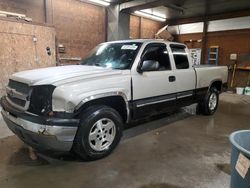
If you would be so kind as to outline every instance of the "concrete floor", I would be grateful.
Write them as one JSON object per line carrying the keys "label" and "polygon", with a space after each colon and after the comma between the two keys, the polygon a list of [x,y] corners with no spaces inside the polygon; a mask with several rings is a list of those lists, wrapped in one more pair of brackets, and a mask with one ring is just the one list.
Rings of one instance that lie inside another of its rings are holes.
{"label": "concrete floor", "polygon": [[[92,162],[82,162],[71,156],[65,156],[60,159],[39,155],[39,160],[33,162],[29,157],[27,147],[20,141],[15,136],[11,136],[0,139],[0,187],[19,187],[23,188],[32,187],[40,187],[101,188],[182,188],[224,188],[229,187],[230,177],[230,169],[229,165],[231,148],[228,137],[231,132],[241,129],[249,129],[250,115],[250,98],[246,97],[229,94],[222,94],[219,108],[214,116],[209,116],[193,115],[183,110],[177,113],[156,119],[154,121],[143,123],[132,128],[125,130],[123,139],[118,147],[111,155],[104,159]],[[0,130],[0,134],[10,135],[1,130],[5,126],[1,125]]]}

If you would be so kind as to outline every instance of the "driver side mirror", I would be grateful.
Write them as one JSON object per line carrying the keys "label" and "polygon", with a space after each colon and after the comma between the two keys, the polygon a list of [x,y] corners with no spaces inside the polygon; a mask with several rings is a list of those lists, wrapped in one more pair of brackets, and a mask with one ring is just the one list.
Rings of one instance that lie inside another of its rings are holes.
{"label": "driver side mirror", "polygon": [[138,70],[139,73],[141,73],[149,71],[156,71],[158,70],[160,66],[158,61],[152,60],[147,60],[143,61],[139,69]]}

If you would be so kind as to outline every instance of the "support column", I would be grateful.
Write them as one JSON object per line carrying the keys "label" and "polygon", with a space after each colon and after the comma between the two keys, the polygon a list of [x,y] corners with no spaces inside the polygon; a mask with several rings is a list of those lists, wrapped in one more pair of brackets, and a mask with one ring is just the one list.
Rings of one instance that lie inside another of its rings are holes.
{"label": "support column", "polygon": [[45,23],[48,24],[53,24],[53,7],[52,0],[44,0],[44,9]]}
{"label": "support column", "polygon": [[120,12],[120,8],[119,5],[114,5],[116,6],[111,6],[107,7],[108,16],[107,17],[107,40],[109,41],[118,40],[129,39],[129,29],[130,19],[130,15],[126,13]]}
{"label": "support column", "polygon": [[206,60],[207,46],[207,30],[208,26],[207,19],[205,19],[203,23],[204,23],[202,38],[202,44],[201,59],[201,64],[206,64]]}
{"label": "support column", "polygon": [[202,38],[202,45],[201,60],[201,64],[205,64],[207,63],[206,61],[207,45],[207,40],[208,24],[208,12],[210,12],[210,8],[211,8],[209,4],[209,0],[205,0],[205,13],[203,17],[203,25],[204,23]]}

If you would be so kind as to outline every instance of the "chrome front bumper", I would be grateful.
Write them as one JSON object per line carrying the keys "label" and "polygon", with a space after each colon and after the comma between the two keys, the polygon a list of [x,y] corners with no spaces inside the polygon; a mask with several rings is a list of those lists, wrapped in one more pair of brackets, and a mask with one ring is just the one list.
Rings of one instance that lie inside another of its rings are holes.
{"label": "chrome front bumper", "polygon": [[36,149],[41,150],[47,151],[48,150],[64,152],[69,151],[71,150],[76,132],[78,128],[77,126],[66,126],[50,125],[46,125],[33,122],[23,119],[17,116],[17,117],[14,116],[10,113],[3,109],[2,110],[2,115],[8,127],[22,140],[27,144],[31,146]]}

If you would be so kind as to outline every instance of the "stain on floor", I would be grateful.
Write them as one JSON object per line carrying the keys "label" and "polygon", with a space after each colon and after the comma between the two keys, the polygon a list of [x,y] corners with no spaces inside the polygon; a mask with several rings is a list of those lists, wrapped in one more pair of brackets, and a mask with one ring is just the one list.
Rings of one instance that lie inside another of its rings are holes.
{"label": "stain on floor", "polygon": [[35,166],[47,165],[50,163],[45,159],[43,158],[38,155],[37,154],[37,159],[31,159],[30,154],[29,148],[24,146],[18,149],[9,159],[8,163],[11,165],[16,166],[20,165]]}

